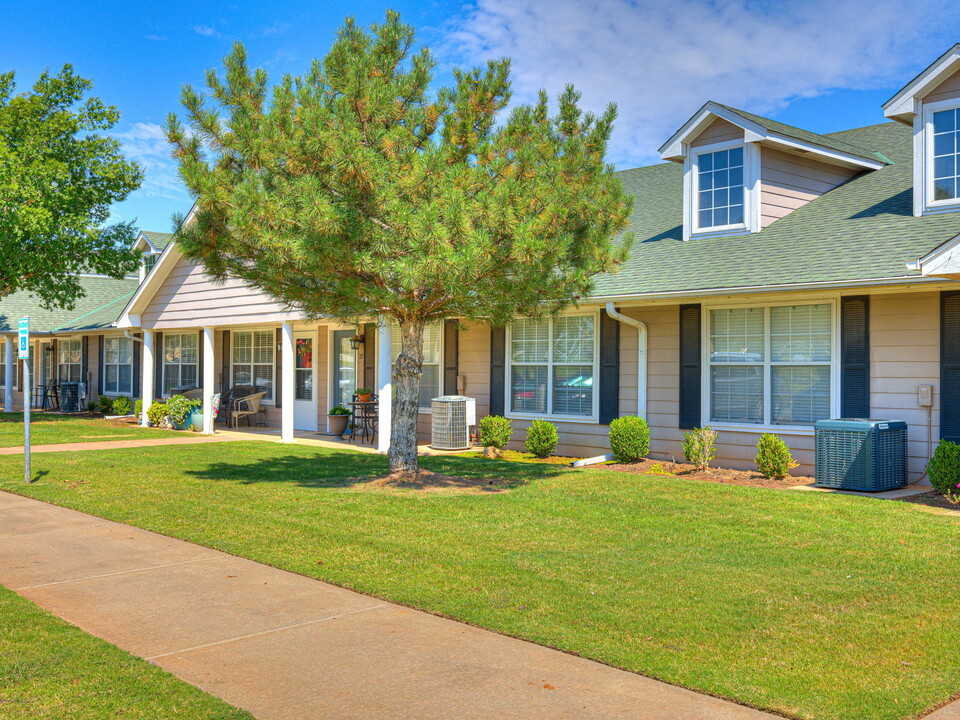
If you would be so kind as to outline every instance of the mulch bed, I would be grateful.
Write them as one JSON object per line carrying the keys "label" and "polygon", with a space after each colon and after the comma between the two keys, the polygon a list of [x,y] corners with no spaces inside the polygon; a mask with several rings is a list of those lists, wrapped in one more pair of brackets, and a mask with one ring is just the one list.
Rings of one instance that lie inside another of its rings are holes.
{"label": "mulch bed", "polygon": [[479,493],[483,494],[505,492],[509,487],[508,481],[500,478],[475,478],[445,475],[422,469],[417,473],[394,473],[382,476],[350,478],[349,482],[359,489],[376,490],[410,490],[431,492],[466,493]]}
{"label": "mulch bed", "polygon": [[960,504],[956,504],[952,503],[939,493],[935,491],[931,491],[926,493],[900,498],[901,501],[910,503],[919,504],[933,508],[950,511],[954,513],[960,513]]}
{"label": "mulch bed", "polygon": [[710,467],[700,472],[692,464],[644,459],[635,463],[623,464],[613,463],[588,466],[591,468],[606,469],[629,473],[669,476],[720,483],[769,488],[786,488],[814,483],[814,477],[794,475],[781,480],[775,480],[767,477],[756,471],[745,471],[723,468]]}

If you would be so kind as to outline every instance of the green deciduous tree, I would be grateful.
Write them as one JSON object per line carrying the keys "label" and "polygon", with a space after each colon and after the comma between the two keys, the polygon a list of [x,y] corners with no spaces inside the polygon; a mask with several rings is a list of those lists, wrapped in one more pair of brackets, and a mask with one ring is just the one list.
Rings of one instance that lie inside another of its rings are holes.
{"label": "green deciduous tree", "polygon": [[595,274],[614,270],[625,256],[629,239],[612,240],[626,226],[630,203],[604,157],[616,112],[612,105],[599,118],[578,108],[579,96],[570,86],[558,97],[558,114],[551,116],[544,92],[534,105],[519,105],[500,118],[510,99],[509,60],[490,62],[485,68],[454,72],[455,85],[430,93],[434,62],[428,49],[414,50],[414,31],[389,12],[385,22],[366,31],[348,19],[328,54],[301,77],[284,77],[270,91],[264,69],[251,70],[242,44],[225,59],[225,76],[207,72],[208,97],[186,86],[182,95],[188,127],[172,114],[167,129],[185,182],[196,198],[195,221],[181,230],[180,248],[216,278],[238,277],[311,316],[326,316],[349,322],[375,317],[399,323],[401,352],[395,362],[390,465],[392,472],[417,471],[415,431],[425,323],[452,317],[503,323],[515,316],[556,312],[589,292]]}
{"label": "green deciduous tree", "polygon": [[121,201],[141,184],[142,172],[137,165],[122,158],[118,140],[98,133],[113,127],[119,119],[118,111],[95,97],[84,98],[93,83],[76,75],[68,64],[56,75],[42,74],[29,92],[15,94],[14,72],[0,74],[0,297],[22,290],[33,292],[45,307],[71,307],[83,292],[76,273],[90,272],[119,278],[137,268],[137,256],[129,249],[137,234],[130,222],[107,226],[110,204]]}

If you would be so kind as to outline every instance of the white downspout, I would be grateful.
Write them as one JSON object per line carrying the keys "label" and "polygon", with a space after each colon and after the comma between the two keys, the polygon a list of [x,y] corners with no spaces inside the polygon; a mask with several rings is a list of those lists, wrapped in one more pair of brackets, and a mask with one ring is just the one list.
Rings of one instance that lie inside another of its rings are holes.
{"label": "white downspout", "polygon": [[[638,333],[637,378],[637,416],[647,419],[647,328],[645,323],[622,314],[615,309],[613,302],[607,302],[605,308],[607,314],[614,319],[626,325],[636,328]],[[607,454],[576,461],[571,465],[577,467],[613,460],[613,454]]]}

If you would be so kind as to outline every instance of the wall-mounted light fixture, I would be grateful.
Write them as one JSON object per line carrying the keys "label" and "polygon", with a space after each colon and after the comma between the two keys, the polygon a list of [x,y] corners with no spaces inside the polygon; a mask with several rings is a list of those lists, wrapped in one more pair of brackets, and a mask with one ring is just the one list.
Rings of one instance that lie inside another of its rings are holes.
{"label": "wall-mounted light fixture", "polygon": [[349,339],[350,345],[352,350],[359,350],[363,346],[365,339],[364,335],[358,334],[353,337]]}

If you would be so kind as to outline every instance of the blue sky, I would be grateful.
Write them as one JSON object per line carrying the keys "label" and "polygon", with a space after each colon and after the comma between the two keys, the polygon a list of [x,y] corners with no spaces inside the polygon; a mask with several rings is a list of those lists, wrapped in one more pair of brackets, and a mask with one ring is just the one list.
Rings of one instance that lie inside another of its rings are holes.
{"label": "blue sky", "polygon": [[324,55],[342,18],[352,13],[363,25],[380,20],[387,6],[399,10],[404,20],[417,27],[420,41],[434,48],[441,80],[452,66],[480,64],[490,57],[512,57],[516,102],[528,101],[542,86],[553,94],[572,81],[584,94],[584,103],[595,110],[615,101],[621,110],[609,157],[622,169],[657,161],[656,148],[706,100],[713,99],[821,133],[884,121],[880,104],[960,38],[960,15],[944,0],[766,0],[762,2],[697,0],[476,0],[472,2],[275,2],[53,2],[0,2],[0,70],[16,70],[19,87],[26,88],[43,69],[57,70],[67,61],[95,83],[95,93],[121,110],[122,118],[115,131],[128,155],[142,163],[148,173],[143,187],[114,210],[116,218],[137,219],[143,229],[169,231],[171,214],[188,210],[191,200],[181,187],[160,128],[168,112],[177,111],[181,84],[201,85],[206,68],[217,67],[235,39],[246,43],[253,63],[267,68],[272,75],[304,72],[312,58]]}

